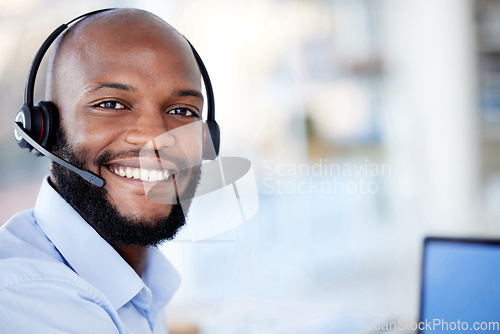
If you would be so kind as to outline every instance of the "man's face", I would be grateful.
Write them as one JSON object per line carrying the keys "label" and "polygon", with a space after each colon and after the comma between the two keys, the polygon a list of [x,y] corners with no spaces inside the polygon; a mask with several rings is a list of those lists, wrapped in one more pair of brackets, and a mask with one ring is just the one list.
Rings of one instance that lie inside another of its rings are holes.
{"label": "man's face", "polygon": [[[83,36],[74,40],[64,61],[64,69],[56,80],[64,82],[55,102],[59,109],[61,120],[60,126],[83,168],[101,175],[106,181],[105,189],[106,199],[122,216],[137,219],[146,224],[154,225],[159,218],[169,216],[177,194],[181,196],[197,177],[197,169],[189,168],[200,164],[202,152],[201,115],[204,100],[201,94],[199,69],[187,45],[178,35],[151,31],[151,27],[136,22],[131,30],[116,26],[104,30],[92,29]],[[150,201],[147,193],[152,187],[156,197],[165,196],[165,201]]]}

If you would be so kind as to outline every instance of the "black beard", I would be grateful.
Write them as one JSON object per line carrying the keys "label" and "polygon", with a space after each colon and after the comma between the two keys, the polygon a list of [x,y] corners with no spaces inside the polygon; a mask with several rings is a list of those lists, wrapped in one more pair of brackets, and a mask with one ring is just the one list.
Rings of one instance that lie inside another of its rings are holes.
{"label": "black beard", "polygon": [[[183,204],[172,204],[170,215],[156,217],[145,220],[138,217],[133,217],[122,215],[108,199],[106,190],[95,186],[86,181],[76,174],[54,162],[51,165],[51,175],[56,181],[59,194],[109,243],[115,247],[119,247],[127,245],[156,246],[163,241],[173,239],[186,221],[183,209],[187,211],[201,177],[201,167],[197,166],[190,169],[192,174],[184,194],[182,194]],[[53,152],[79,168],[86,169],[83,158],[79,156],[78,151],[72,148],[63,132],[59,130],[55,135],[52,147]]]}

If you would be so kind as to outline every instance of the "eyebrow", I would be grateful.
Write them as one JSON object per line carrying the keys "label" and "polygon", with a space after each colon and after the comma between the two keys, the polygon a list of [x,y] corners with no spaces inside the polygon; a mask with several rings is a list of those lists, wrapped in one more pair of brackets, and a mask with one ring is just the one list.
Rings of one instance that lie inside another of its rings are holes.
{"label": "eyebrow", "polygon": [[188,90],[181,90],[177,91],[175,95],[179,97],[196,97],[202,99],[204,98],[202,93],[200,91],[196,90],[186,89]]}
{"label": "eyebrow", "polygon": [[128,85],[115,82],[102,82],[95,85],[89,85],[84,89],[88,92],[86,93],[91,93],[100,89],[107,88],[115,89],[125,91],[131,91],[135,90],[133,87]]}
{"label": "eyebrow", "polygon": [[[91,93],[96,91],[100,89],[107,88],[115,89],[123,91],[136,91],[133,87],[128,85],[115,82],[102,82],[95,85],[90,85],[85,88],[86,93]],[[195,97],[203,100],[204,99],[203,95],[200,91],[191,89],[183,89],[177,91],[175,95],[179,97]]]}

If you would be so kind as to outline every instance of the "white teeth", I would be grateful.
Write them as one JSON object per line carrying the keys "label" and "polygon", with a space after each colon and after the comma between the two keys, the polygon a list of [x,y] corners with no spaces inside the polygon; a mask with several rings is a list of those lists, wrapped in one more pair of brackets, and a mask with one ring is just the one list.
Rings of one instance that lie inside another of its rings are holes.
{"label": "white teeth", "polygon": [[149,173],[147,169],[141,169],[141,173],[140,178],[142,181],[149,181],[149,175],[148,175]]}
{"label": "white teeth", "polygon": [[136,179],[140,179],[140,177],[141,173],[139,168],[134,168],[133,174],[133,178]]}
{"label": "white teeth", "polygon": [[128,178],[132,178],[133,176],[133,172],[131,168],[129,167],[127,167],[125,171],[126,173],[126,177]]}
{"label": "white teeth", "polygon": [[151,170],[132,167],[114,166],[110,168],[112,172],[120,176],[132,179],[136,179],[147,182],[154,182],[167,180],[170,176],[169,170]]}

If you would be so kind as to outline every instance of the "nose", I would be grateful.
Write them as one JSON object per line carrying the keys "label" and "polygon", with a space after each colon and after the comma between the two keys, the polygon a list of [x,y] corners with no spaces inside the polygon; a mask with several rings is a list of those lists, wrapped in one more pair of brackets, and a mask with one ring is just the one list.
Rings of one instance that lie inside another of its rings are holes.
{"label": "nose", "polygon": [[143,111],[136,110],[134,120],[126,135],[126,141],[131,144],[141,146],[146,146],[151,149],[157,149],[163,147],[173,146],[176,140],[172,132],[173,127],[169,126],[168,121],[161,111],[147,110],[141,110]]}

